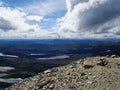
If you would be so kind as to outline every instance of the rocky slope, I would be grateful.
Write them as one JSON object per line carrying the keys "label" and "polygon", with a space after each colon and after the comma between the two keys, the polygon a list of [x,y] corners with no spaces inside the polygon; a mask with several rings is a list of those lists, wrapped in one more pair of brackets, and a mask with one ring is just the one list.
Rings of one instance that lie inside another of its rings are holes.
{"label": "rocky slope", "polygon": [[110,56],[112,57],[105,56],[107,57],[88,57],[74,62],[68,65],[59,67],[44,71],[43,73],[39,73],[38,75],[25,79],[22,81],[11,86],[11,87],[4,89],[7,90],[120,90],[120,57],[116,57],[115,55]]}

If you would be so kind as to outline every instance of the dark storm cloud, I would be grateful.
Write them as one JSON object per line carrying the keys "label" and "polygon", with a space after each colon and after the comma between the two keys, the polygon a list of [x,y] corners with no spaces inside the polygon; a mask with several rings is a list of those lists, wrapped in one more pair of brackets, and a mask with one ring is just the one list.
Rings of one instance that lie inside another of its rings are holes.
{"label": "dark storm cloud", "polygon": [[[82,23],[82,27],[92,27],[98,25],[100,25],[110,20],[120,16],[120,7],[119,3],[120,5],[120,0],[109,0],[103,4],[97,5],[99,6],[89,8],[89,9],[84,11],[83,13],[79,13],[80,16],[79,16],[81,19]],[[80,26],[81,28],[81,25]]]}
{"label": "dark storm cloud", "polygon": [[10,21],[3,19],[5,18],[0,18],[0,29],[4,31],[15,30],[17,28],[11,24]]}
{"label": "dark storm cloud", "polygon": [[65,17],[62,25],[61,26],[61,31],[66,31],[66,30],[71,33],[72,29],[74,31],[79,35],[83,34],[81,35],[87,36],[87,37],[91,35],[94,36],[99,36],[100,34],[100,37],[104,36],[117,36],[120,34],[116,34],[120,32],[120,0],[84,0],[86,1],[80,0],[67,0],[67,4],[68,12]]}

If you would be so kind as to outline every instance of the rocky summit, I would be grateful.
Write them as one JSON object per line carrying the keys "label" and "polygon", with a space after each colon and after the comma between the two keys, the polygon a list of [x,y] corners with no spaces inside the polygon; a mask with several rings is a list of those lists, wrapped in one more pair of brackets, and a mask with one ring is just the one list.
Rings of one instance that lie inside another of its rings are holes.
{"label": "rocky summit", "polygon": [[118,57],[114,55],[110,56],[112,57],[105,56],[105,57],[96,56],[98,57],[87,57],[83,59],[81,59],[72,63],[68,65],[55,68],[51,69],[49,69],[43,72],[44,73],[39,73],[38,75],[25,79],[20,82],[13,85],[12,86],[5,89],[3,90],[120,90],[120,57]]}

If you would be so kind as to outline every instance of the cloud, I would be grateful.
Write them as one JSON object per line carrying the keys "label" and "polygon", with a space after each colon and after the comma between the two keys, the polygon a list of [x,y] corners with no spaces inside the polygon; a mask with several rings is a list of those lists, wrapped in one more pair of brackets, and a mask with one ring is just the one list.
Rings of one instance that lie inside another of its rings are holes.
{"label": "cloud", "polygon": [[[53,38],[57,37],[57,34],[55,35],[51,28],[55,23],[56,21],[56,17],[60,17],[61,15],[57,14],[66,10],[66,8],[65,1],[63,0],[58,1],[54,0],[46,0],[42,1],[30,2],[27,4],[26,2],[25,6],[17,6],[9,7],[11,6],[9,1],[7,5],[5,2],[1,2],[0,11],[0,38]],[[4,3],[6,4],[3,4]]]}
{"label": "cloud", "polygon": [[41,16],[30,15],[26,17],[28,18],[26,19],[31,20],[40,21],[44,18]]}
{"label": "cloud", "polygon": [[0,18],[0,29],[4,31],[15,30],[17,28],[11,24],[12,23],[8,21],[3,18]]}
{"label": "cloud", "polygon": [[74,5],[75,7],[78,3],[82,3],[90,0],[66,0],[66,4],[67,6],[68,12],[70,12],[74,9]]}
{"label": "cloud", "polygon": [[[119,6],[120,1],[118,0],[66,0],[66,5],[65,4],[65,0],[58,0],[60,1],[54,0],[45,0],[43,1],[38,1],[30,3],[29,1],[29,4],[22,7],[18,7],[14,8],[6,7],[5,8],[3,4],[0,5],[0,33],[0,37],[11,37],[34,38],[38,38],[42,37],[43,38],[48,37],[57,38],[55,37],[70,38],[95,38],[114,37],[120,37],[120,4]],[[65,12],[66,8],[67,4],[67,12],[65,16],[62,17],[55,13],[58,13]],[[44,28],[48,29],[50,30],[44,30],[46,29]],[[53,24],[56,22],[56,25]],[[57,23],[56,21],[57,18]]]}
{"label": "cloud", "polygon": [[57,27],[61,27],[59,28],[59,32],[61,36],[62,37],[96,37],[119,37],[118,33],[120,32],[120,4],[119,6],[120,0],[66,0],[67,6],[68,11],[66,15],[60,19],[58,19]]}
{"label": "cloud", "polygon": [[39,15],[43,16],[50,15],[57,12],[64,11],[65,11],[66,7],[65,0],[58,0],[60,1],[56,0],[45,0],[41,1],[38,1],[30,3],[26,6],[22,7],[19,7],[20,9],[24,11],[35,15]]}
{"label": "cloud", "polygon": [[[29,14],[20,10],[16,8],[13,8],[1,6],[0,9],[0,37],[3,38],[35,38],[46,37],[50,36],[50,32],[46,31],[48,30],[41,29],[41,26],[37,23],[41,23],[40,22],[43,18],[42,16]],[[32,21],[30,20],[36,21],[38,21],[31,24],[28,24]],[[52,38],[52,35],[51,36]]]}
{"label": "cloud", "polygon": [[[2,27],[7,26],[7,28],[5,29],[10,30],[15,29],[14,27],[17,27],[16,30],[14,32],[18,31],[22,31],[20,30],[24,31],[29,29],[33,26],[30,26],[30,25],[26,23],[26,18],[25,20],[26,14],[27,13],[19,11],[18,9],[14,9],[9,7],[0,7],[0,11],[1,13],[0,12],[1,27],[4,26]],[[3,31],[7,31],[5,30],[3,29]]]}

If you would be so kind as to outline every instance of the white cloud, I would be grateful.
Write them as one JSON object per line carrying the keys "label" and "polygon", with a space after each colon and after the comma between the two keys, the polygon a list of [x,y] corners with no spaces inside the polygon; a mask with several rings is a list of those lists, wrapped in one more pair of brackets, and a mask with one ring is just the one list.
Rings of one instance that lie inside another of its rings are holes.
{"label": "white cloud", "polygon": [[93,38],[109,37],[120,37],[118,34],[120,32],[119,27],[120,29],[120,19],[119,21],[120,13],[120,4],[119,6],[120,1],[118,0],[66,0],[68,11],[66,15],[62,18],[58,20],[57,27],[58,29],[59,27],[59,35],[61,35],[61,37],[85,37],[89,38],[89,37]]}
{"label": "white cloud", "polygon": [[26,17],[28,18],[26,19],[31,20],[40,21],[44,18],[41,16],[30,15]]}
{"label": "white cloud", "polygon": [[[9,5],[6,6],[2,5],[2,1],[1,4],[2,6],[0,8],[0,38],[49,38],[53,38],[57,36],[58,35],[53,34],[52,30],[46,30],[42,29],[46,26],[40,26],[41,21],[43,24],[47,22],[51,22],[51,19],[47,17],[48,18],[44,18],[47,14],[47,16],[51,16],[54,13],[58,13],[65,10],[66,7],[65,2],[64,0],[57,1],[55,0],[45,0],[43,1],[38,1],[30,3],[30,2],[26,5],[22,7],[18,7],[14,8],[9,7]],[[36,21],[38,22],[33,22]]]}
{"label": "white cloud", "polygon": [[[3,38],[7,38],[11,37],[16,38],[30,38],[28,37],[32,38],[47,37],[50,35],[48,31],[41,29],[41,27],[36,23],[35,23],[31,25],[27,23],[30,20],[41,21],[39,20],[44,19],[40,16],[36,15],[30,15],[24,12],[17,9],[15,9],[8,7],[0,7],[0,37]],[[51,36],[52,38],[52,35]]]}
{"label": "white cloud", "polygon": [[[51,37],[56,38],[54,37],[71,38],[93,38],[112,37],[120,37],[120,29],[119,31],[120,25],[120,4],[119,6],[120,1],[118,0],[66,0],[66,4],[65,6],[65,0],[58,0],[60,1],[54,0],[43,0],[45,1],[41,1],[33,2],[30,4],[23,7],[18,7],[15,9],[9,7],[5,7],[1,6],[0,9],[0,33],[0,37],[23,37],[28,38],[26,37],[32,38],[47,37]],[[57,19],[57,25],[53,26],[52,29],[53,30],[43,30],[39,24],[37,24],[38,21],[39,23],[42,21],[42,23],[46,22],[52,19],[48,18],[43,18],[49,16],[58,13],[65,10],[65,8],[67,4],[67,8],[68,10],[65,16],[62,17]],[[33,22],[31,26],[28,22],[30,21],[37,21],[36,23],[34,23]]]}

